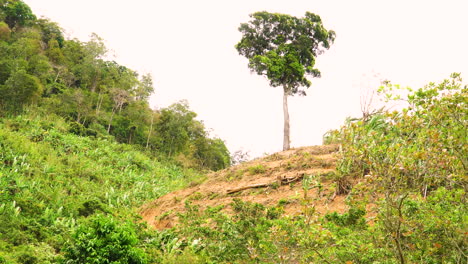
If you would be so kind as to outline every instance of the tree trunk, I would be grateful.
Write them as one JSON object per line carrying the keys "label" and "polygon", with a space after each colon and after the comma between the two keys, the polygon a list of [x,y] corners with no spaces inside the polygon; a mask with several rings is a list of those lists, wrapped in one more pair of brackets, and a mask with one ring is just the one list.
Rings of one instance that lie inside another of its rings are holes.
{"label": "tree trunk", "polygon": [[100,90],[97,103],[96,108],[96,116],[98,116],[101,106],[103,98],[102,93],[101,95],[101,91]]}
{"label": "tree trunk", "polygon": [[146,145],[146,149],[148,149],[150,137],[152,130],[153,123],[154,117],[154,113],[152,110],[152,115],[150,128],[148,134]]}
{"label": "tree trunk", "polygon": [[116,110],[115,109],[114,107],[113,109],[110,120],[108,125],[107,132],[108,133],[110,133],[110,130],[113,118]]}
{"label": "tree trunk", "polygon": [[291,149],[290,148],[290,125],[288,109],[288,100],[287,102],[288,95],[287,91],[284,87],[283,102],[284,124],[284,134],[283,147],[283,151]]}

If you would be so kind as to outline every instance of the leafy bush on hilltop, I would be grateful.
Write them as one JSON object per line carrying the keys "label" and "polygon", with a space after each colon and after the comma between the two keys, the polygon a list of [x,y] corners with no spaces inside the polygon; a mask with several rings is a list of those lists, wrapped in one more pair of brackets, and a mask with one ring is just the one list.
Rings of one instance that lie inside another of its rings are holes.
{"label": "leafy bush on hilltop", "polygon": [[[330,134],[342,145],[342,158],[337,166],[341,176],[338,180],[348,177],[360,178],[366,175],[376,188],[372,190],[385,195],[380,209],[380,219],[383,229],[388,235],[393,244],[395,256],[399,263],[424,260],[424,263],[460,263],[468,257],[462,252],[466,250],[466,244],[460,230],[466,227],[466,218],[459,217],[458,209],[466,211],[465,205],[467,182],[466,176],[468,161],[468,147],[466,143],[468,122],[467,118],[468,108],[467,102],[468,86],[463,84],[459,74],[453,74],[451,78],[438,84],[431,83],[423,88],[415,90],[408,88],[404,97],[394,91],[402,90],[388,83],[379,90],[390,101],[404,102],[405,106],[401,111],[384,111],[364,119],[350,122],[339,131]],[[435,223],[430,220],[445,218],[435,210],[428,210],[427,206],[435,201],[434,207],[445,204],[446,213],[454,217],[454,222],[447,220],[444,232],[437,228],[433,229]],[[427,198],[427,202],[419,203],[420,209],[407,215],[410,206],[416,204],[409,198],[416,195]],[[449,196],[445,197],[452,202],[448,204],[436,198],[442,194]],[[410,233],[412,237],[417,237],[412,243],[408,237]],[[449,198],[453,196],[458,199]],[[424,243],[428,241],[433,244]]]}
{"label": "leafy bush on hilltop", "polygon": [[385,112],[373,116],[366,120],[351,122],[340,131],[340,142],[343,146],[343,157],[338,168],[343,175],[363,176],[368,173],[390,181],[382,182],[384,188],[392,188],[398,185],[407,188],[418,190],[422,193],[426,194],[440,186],[444,186],[452,188],[465,187],[466,183],[465,177],[468,166],[468,147],[466,143],[468,122],[466,118],[468,111],[467,99],[468,87],[462,84],[460,75],[453,74],[451,80],[446,80],[439,84],[432,83],[423,88],[416,90],[408,89],[406,100],[391,93],[392,84],[382,88],[381,92],[386,94],[386,98],[405,102],[408,106],[401,111]]}

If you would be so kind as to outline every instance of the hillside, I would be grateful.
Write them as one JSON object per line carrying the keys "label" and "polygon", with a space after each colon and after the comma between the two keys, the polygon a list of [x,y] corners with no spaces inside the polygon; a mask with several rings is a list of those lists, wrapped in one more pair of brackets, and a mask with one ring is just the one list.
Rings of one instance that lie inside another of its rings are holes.
{"label": "hillside", "polygon": [[314,200],[314,206],[317,211],[323,214],[334,211],[344,212],[347,207],[344,201],[345,195],[336,195],[336,189],[333,178],[336,174],[336,161],[338,157],[338,145],[304,147],[281,152],[251,161],[220,171],[209,174],[204,182],[188,188],[170,193],[159,198],[153,202],[142,207],[140,214],[148,224],[159,229],[174,227],[177,222],[177,213],[185,211],[185,202],[190,202],[194,205],[198,205],[202,209],[223,205],[227,206],[226,211],[232,211],[229,205],[236,199],[257,203],[267,206],[274,206],[280,203],[284,204],[285,215],[297,215],[302,213],[304,206],[301,202],[304,197],[304,179],[309,182],[307,194],[308,199]]}
{"label": "hillside", "polygon": [[[403,88],[385,81],[377,94],[391,104],[379,109],[362,108],[362,118],[348,118],[341,128],[329,131],[324,137],[324,145],[292,149],[230,167],[232,159],[223,139],[209,137],[211,132],[183,100],[156,111],[150,108],[148,99],[154,90],[151,75],[140,73],[107,59],[107,50],[102,39],[93,33],[88,42],[66,38],[59,25],[47,19],[38,19],[22,0],[0,0],[0,264],[83,264],[137,264],[160,263],[164,264],[333,263],[388,264],[437,263],[468,264],[468,143],[468,87],[457,72],[439,83],[431,83],[420,89]],[[395,103],[402,107],[400,111],[391,110]]]}
{"label": "hillside", "polygon": [[223,140],[209,137],[209,129],[205,127],[202,121],[196,119],[197,114],[190,109],[187,101],[174,102],[171,106],[156,110],[152,109],[148,101],[154,90],[152,75],[148,73],[142,74],[111,60],[103,39],[93,33],[87,42],[67,38],[59,24],[45,18],[37,18],[27,4],[20,0],[2,1],[0,3],[0,119],[22,114],[26,111],[42,112],[46,115],[57,115],[65,119],[70,126],[69,132],[79,136],[100,137],[108,137],[118,142],[132,145],[151,151],[152,155],[165,159],[174,160],[185,166],[200,169],[218,170],[229,166],[230,162],[229,152]]}
{"label": "hillside", "polygon": [[[53,115],[46,116],[30,113],[26,115],[0,119],[0,263],[59,263],[74,232],[79,226],[102,216],[123,226],[127,222],[136,221],[134,210],[143,204],[171,191],[186,186],[187,182],[199,180],[201,176],[198,172],[180,167],[173,163],[160,161],[143,151],[132,145],[118,143],[109,138],[82,137],[69,132],[70,126],[64,119]],[[131,227],[132,232],[136,232],[135,227]]]}

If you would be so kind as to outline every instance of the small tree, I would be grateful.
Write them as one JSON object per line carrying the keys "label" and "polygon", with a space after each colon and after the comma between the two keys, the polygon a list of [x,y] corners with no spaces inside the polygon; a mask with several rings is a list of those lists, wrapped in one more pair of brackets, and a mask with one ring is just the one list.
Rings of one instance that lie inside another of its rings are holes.
{"label": "small tree", "polygon": [[331,31],[325,29],[319,16],[307,11],[304,18],[297,18],[293,16],[283,14],[263,12],[257,12],[251,15],[252,20],[247,23],[242,23],[239,30],[243,35],[239,43],[235,46],[239,53],[249,59],[249,68],[256,73],[267,77],[272,87],[283,86],[284,135],[283,150],[290,149],[290,138],[289,117],[287,100],[288,96],[297,94],[302,95],[306,95],[305,91],[301,89],[301,86],[310,87],[311,83],[306,77],[308,75],[315,77],[320,77],[320,71],[314,67],[316,56],[322,53],[324,50],[329,48],[335,37],[335,31]]}
{"label": "small tree", "polygon": [[43,88],[38,78],[34,76],[30,75],[23,70],[19,70],[11,75],[4,85],[0,85],[0,109],[2,108],[7,111],[11,113],[18,113],[22,111],[24,106],[35,102],[39,99],[42,93]]}

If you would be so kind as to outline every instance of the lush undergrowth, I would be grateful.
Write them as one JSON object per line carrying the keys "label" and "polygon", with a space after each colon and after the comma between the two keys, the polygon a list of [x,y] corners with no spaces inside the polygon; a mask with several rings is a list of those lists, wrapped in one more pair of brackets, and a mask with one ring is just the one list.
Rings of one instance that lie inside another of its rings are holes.
{"label": "lush undergrowth", "polygon": [[[160,233],[155,246],[160,252],[159,263],[321,263],[402,263],[395,253],[394,240],[396,234],[388,232],[388,212],[384,201],[380,202],[379,214],[370,222],[364,218],[365,210],[354,205],[344,214],[332,213],[321,217],[313,212],[313,202],[305,202],[305,209],[302,216],[292,218],[281,217],[282,206],[267,208],[259,204],[254,204],[238,200],[233,203],[234,215],[226,215],[220,211],[221,207],[210,208],[203,212],[188,203],[186,213],[180,215],[182,223],[178,228]],[[467,205],[463,202],[465,193],[460,190],[448,190],[441,187],[426,199],[417,195],[405,200],[401,216],[404,221],[401,231],[405,263],[466,263],[466,215]]]}
{"label": "lush undergrowth", "polygon": [[192,181],[200,177],[195,173],[168,163],[159,162],[134,146],[117,143],[111,139],[87,137],[81,137],[68,132],[69,126],[62,118],[52,116],[42,117],[27,113],[13,118],[2,119],[0,123],[0,263],[56,263],[62,258],[62,251],[77,225],[86,218],[93,218],[95,214],[108,215],[109,221],[130,220],[136,221],[135,211],[142,203],[156,198],[172,190],[185,186]]}

